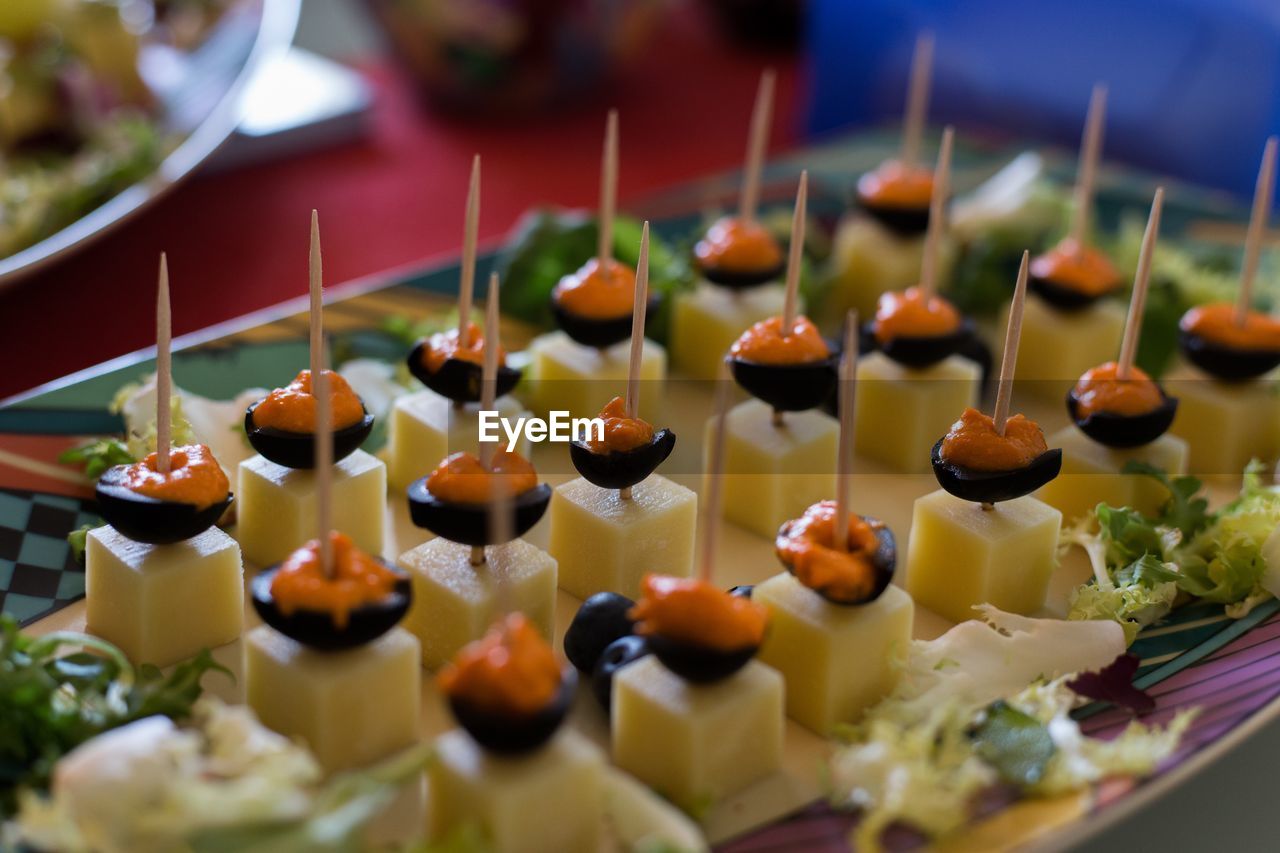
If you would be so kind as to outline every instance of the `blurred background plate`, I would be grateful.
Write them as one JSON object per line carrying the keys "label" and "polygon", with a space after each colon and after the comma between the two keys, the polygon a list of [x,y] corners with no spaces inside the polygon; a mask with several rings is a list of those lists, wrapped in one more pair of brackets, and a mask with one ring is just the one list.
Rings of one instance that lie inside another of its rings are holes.
{"label": "blurred background plate", "polygon": [[152,174],[128,187],[67,226],[0,261],[0,289],[97,239],[165,194],[207,160],[233,135],[242,119],[242,95],[258,70],[282,59],[290,48],[303,0],[242,0],[227,10],[196,49],[181,54],[162,44],[144,48],[139,67],[158,100],[158,125],[171,147]]}

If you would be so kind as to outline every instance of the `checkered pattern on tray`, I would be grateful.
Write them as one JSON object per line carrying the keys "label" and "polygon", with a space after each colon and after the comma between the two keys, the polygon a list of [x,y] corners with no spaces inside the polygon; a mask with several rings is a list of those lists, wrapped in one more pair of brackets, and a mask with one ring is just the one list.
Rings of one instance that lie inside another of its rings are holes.
{"label": "checkered pattern on tray", "polygon": [[72,531],[86,524],[98,523],[92,503],[71,497],[10,489],[0,489],[0,611],[15,616],[25,625],[82,597],[85,589],[83,569],[72,556],[66,537]]}

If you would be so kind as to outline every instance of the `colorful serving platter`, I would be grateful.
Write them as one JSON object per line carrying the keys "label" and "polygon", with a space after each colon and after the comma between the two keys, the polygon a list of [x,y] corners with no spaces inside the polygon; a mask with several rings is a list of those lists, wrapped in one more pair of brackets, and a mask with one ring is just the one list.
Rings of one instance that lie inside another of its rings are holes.
{"label": "colorful serving platter", "polygon": [[[948,844],[980,849],[1026,845],[1055,847],[1078,841],[1185,779],[1280,712],[1280,602],[1268,600],[1240,619],[1227,618],[1219,605],[1186,606],[1140,635],[1132,650],[1142,659],[1137,683],[1156,699],[1156,710],[1143,720],[1163,724],[1182,708],[1200,708],[1177,753],[1154,777],[1141,783],[1105,784],[1086,794],[1023,803],[986,815]],[[84,575],[66,543],[67,533],[96,519],[91,487],[79,472],[56,462],[59,453],[93,436],[120,432],[123,423],[107,409],[118,388],[153,371],[152,358],[141,352],[60,381],[0,406],[0,607],[37,632],[84,625]],[[821,766],[828,743],[788,722],[786,771],[776,781],[755,787],[716,808],[705,821],[709,839],[725,851],[846,850],[857,818],[834,810],[822,801]],[[209,398],[228,399],[251,387],[271,386],[307,363],[307,321],[304,299],[181,340],[172,365],[177,386]],[[420,320],[449,313],[458,277],[457,266],[450,262],[421,272],[394,274],[331,289],[325,319],[337,352],[349,356],[401,358],[404,344],[387,330],[390,318]],[[815,177],[814,208],[820,217],[840,210],[852,176],[882,159],[890,144],[886,135],[832,145],[771,165],[766,198],[785,199],[801,158]],[[854,486],[854,508],[879,515],[905,542],[913,500],[935,487],[929,473],[902,475],[860,460]],[[699,216],[689,212],[731,194],[735,184],[727,177],[688,187],[638,206],[666,235],[687,235]],[[724,585],[757,582],[777,571],[770,542],[727,526],[715,572]],[[671,429],[686,436],[698,436],[711,407],[710,393],[698,383],[673,382],[664,390]],[[1220,200],[1179,190],[1166,233],[1185,231],[1197,221],[1222,221],[1232,213]],[[956,185],[963,191],[1007,161],[1007,151],[975,149],[958,157]],[[1104,210],[1142,207],[1151,185],[1139,176],[1107,181],[1099,198]],[[408,521],[403,496],[391,496],[385,556],[392,558],[424,537]],[[1089,574],[1081,553],[1071,553],[1054,576],[1049,611],[1062,616],[1067,593]],[[1129,717],[1118,710],[1087,707],[1078,711],[1085,734],[1108,736],[1128,725]],[[534,452],[538,469],[554,485],[573,477],[566,449],[544,444]],[[697,489],[700,445],[689,439],[665,469],[671,478]],[[607,721],[597,707],[580,696],[571,723],[592,738],[607,742]],[[424,687],[424,735],[440,731],[448,721],[433,684]],[[511,318],[503,340],[517,351],[534,331],[518,318]],[[917,637],[935,637],[950,624],[922,610],[917,616]],[[1048,430],[1066,422],[1060,406],[1028,410]],[[557,627],[562,634],[578,603],[562,591],[558,602]],[[218,659],[239,670],[239,642],[217,650]],[[886,839],[895,847],[916,846],[921,837],[903,830]],[[211,684],[211,688],[227,699],[240,700],[237,688]],[[491,253],[480,260],[481,281],[498,258]],[[545,521],[529,537],[545,543]],[[380,430],[369,440],[373,450],[385,440]],[[413,810],[408,805],[401,821],[411,826]]]}

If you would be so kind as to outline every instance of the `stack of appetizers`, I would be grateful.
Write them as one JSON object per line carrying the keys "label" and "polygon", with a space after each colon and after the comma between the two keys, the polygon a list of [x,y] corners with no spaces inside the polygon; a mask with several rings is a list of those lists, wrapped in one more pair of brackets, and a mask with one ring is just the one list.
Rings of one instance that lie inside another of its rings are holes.
{"label": "stack of appetizers", "polygon": [[318,216],[312,213],[310,281],[310,368],[300,371],[288,386],[276,389],[247,409],[244,422],[246,436],[257,454],[239,464],[238,477],[239,498],[236,533],[247,560],[260,566],[278,563],[305,542],[321,535],[315,524],[317,472],[313,470],[317,442],[314,429],[317,401],[311,384],[323,369],[331,396],[334,526],[349,535],[359,549],[375,555],[381,553],[386,502],[386,464],[359,448],[372,431],[374,419],[345,379],[322,365],[323,301]]}
{"label": "stack of appetizers", "polygon": [[[614,257],[613,221],[615,214],[618,165],[618,119],[616,111],[609,112],[602,165],[597,254],[576,271],[560,280],[552,291],[552,309],[560,330],[539,337],[530,344],[532,406],[543,415],[556,411],[566,412],[573,417],[590,417],[597,411],[598,401],[614,383],[627,379],[629,350],[625,344],[631,332],[635,271]],[[664,347],[646,339],[640,354],[640,377],[657,389],[667,372],[667,356]],[[661,407],[655,394],[648,404],[655,412]],[[650,311],[656,308],[656,297],[650,297]]]}
{"label": "stack of appetizers", "polygon": [[693,290],[676,296],[672,312],[671,343],[673,364],[686,377],[705,380],[715,379],[726,350],[743,329],[783,311],[784,288],[778,280],[783,271],[784,255],[782,247],[758,217],[761,176],[769,133],[775,78],[771,69],[762,75],[752,117],[745,166],[737,216],[724,216],[713,223],[694,247],[694,265],[700,279]]}
{"label": "stack of appetizers", "polygon": [[[245,636],[243,666],[247,702],[267,727],[304,742],[327,772],[335,772],[369,764],[410,745],[417,737],[421,695],[418,641],[397,625],[409,608],[413,591],[408,576],[358,548],[348,536],[333,530],[332,451],[328,441],[315,441],[315,524],[321,535],[290,553],[285,561],[258,574],[250,585],[254,608],[265,623]],[[327,436],[332,432],[327,373],[317,371],[314,435]]]}
{"label": "stack of appetizers", "polygon": [[[415,481],[407,490],[412,523],[431,532],[437,537],[400,555],[398,562],[413,578],[414,602],[405,624],[421,641],[422,662],[430,669],[439,668],[467,644],[479,638],[505,608],[521,612],[547,637],[552,636],[558,565],[550,555],[520,538],[541,519],[551,498],[551,487],[539,483],[536,470],[526,458],[512,450],[499,450],[488,442],[479,444],[480,453],[457,452],[444,459],[430,474]],[[497,274],[490,277],[486,314],[481,387],[481,410],[492,411],[498,380],[498,355],[500,347]],[[508,501],[514,508],[514,524],[499,531],[495,521]]]}
{"label": "stack of appetizers", "polygon": [[1274,136],[1267,141],[1255,191],[1238,296],[1235,304],[1210,304],[1191,309],[1180,321],[1180,344],[1183,355],[1194,367],[1180,369],[1173,381],[1182,404],[1171,430],[1190,445],[1190,468],[1198,474],[1235,477],[1250,459],[1275,460],[1280,454],[1280,394],[1275,393],[1280,363],[1280,319],[1253,308],[1252,295],[1263,238],[1274,195],[1277,143]]}
{"label": "stack of appetizers", "polygon": [[136,464],[115,466],[102,474],[95,489],[99,510],[107,524],[88,533],[86,551],[86,630],[117,645],[134,662],[165,666],[240,637],[243,621],[243,585],[241,551],[236,541],[215,526],[232,502],[228,479],[207,445],[171,447],[170,313],[167,264],[161,256],[157,310],[156,450]]}
{"label": "stack of appetizers", "polygon": [[649,225],[644,223],[633,300],[630,363],[625,397],[614,397],[598,415],[604,425],[602,434],[574,441],[570,446],[570,456],[581,477],[555,489],[550,506],[550,554],[558,563],[560,587],[583,600],[598,592],[612,591],[633,597],[638,594],[642,577],[651,572],[687,576],[692,570],[697,498],[692,491],[652,472],[671,454],[676,436],[670,429],[657,430],[639,416],[642,362],[648,283]]}
{"label": "stack of appetizers", "polygon": [[[416,345],[405,359],[409,372],[426,386],[425,390],[397,397],[390,413],[387,448],[388,482],[391,488],[402,492],[420,475],[423,468],[457,450],[476,446],[478,439],[481,366],[484,343],[477,325],[471,321],[477,246],[480,181],[480,162],[478,154],[474,160],[467,199],[456,327],[430,336]],[[500,416],[514,420],[529,415],[509,393],[520,379],[520,372],[505,364],[505,354],[499,353],[496,411]],[[522,448],[527,455],[527,441],[522,441]]]}

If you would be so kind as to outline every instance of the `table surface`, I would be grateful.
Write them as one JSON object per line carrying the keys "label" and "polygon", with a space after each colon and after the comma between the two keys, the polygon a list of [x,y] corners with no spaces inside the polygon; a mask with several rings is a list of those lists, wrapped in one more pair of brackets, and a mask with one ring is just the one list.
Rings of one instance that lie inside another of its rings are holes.
{"label": "table surface", "polygon": [[[322,212],[328,282],[337,283],[458,250],[467,161],[475,150],[484,156],[486,193],[481,226],[483,239],[495,240],[532,204],[550,201],[573,207],[594,203],[598,149],[604,109],[617,104],[622,117],[621,201],[739,163],[742,137],[759,67],[771,61],[781,72],[774,148],[796,141],[798,65],[791,60],[736,54],[712,40],[705,22],[687,11],[675,17],[664,34],[663,50],[645,58],[609,100],[520,128],[458,124],[421,112],[404,82],[378,54],[378,40],[351,0],[307,0],[299,32],[299,43],[332,56],[357,56],[379,93],[371,135],[363,141],[237,172],[195,179],[106,241],[0,295],[0,398],[152,343],[151,305],[156,254],[168,250],[173,274],[175,334],[183,334],[305,293],[306,213],[314,206]],[[1280,728],[1274,723],[1187,784],[1091,840],[1090,849],[1267,849],[1275,846],[1268,815],[1275,759],[1280,753]],[[112,335],[102,335],[102,316],[111,317]],[[49,339],[64,342],[59,347],[34,346]]]}

